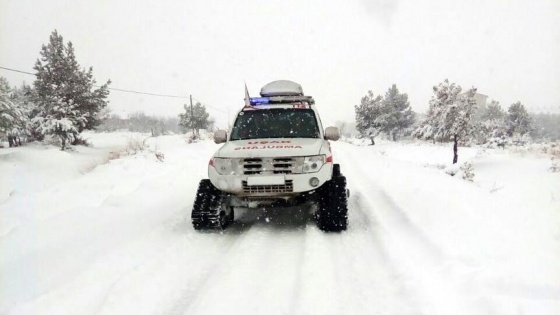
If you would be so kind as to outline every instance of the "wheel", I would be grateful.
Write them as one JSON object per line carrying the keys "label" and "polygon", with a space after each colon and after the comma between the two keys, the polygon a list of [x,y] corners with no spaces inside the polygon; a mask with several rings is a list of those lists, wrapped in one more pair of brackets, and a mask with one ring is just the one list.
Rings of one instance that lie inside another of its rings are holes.
{"label": "wheel", "polygon": [[347,229],[348,220],[346,178],[343,176],[333,177],[333,178],[322,186],[319,192],[319,208],[316,214],[316,218],[319,229],[328,232],[339,232]]}
{"label": "wheel", "polygon": [[223,193],[215,187],[213,185],[208,179],[203,179],[199,184],[191,215],[192,223],[195,230],[200,230],[223,229],[229,224],[231,215],[228,216],[222,207]]}

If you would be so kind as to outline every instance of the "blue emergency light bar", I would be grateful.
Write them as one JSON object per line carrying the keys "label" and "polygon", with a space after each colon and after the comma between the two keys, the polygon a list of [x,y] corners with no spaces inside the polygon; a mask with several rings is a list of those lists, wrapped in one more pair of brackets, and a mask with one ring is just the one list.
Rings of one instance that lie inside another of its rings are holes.
{"label": "blue emergency light bar", "polygon": [[310,104],[314,104],[314,99],[310,96],[273,96],[269,97],[258,97],[250,98],[250,105],[274,104],[282,104],[298,102],[306,102]]}
{"label": "blue emergency light bar", "polygon": [[250,105],[256,105],[265,104],[269,104],[269,98],[265,97],[256,97],[254,98],[250,98]]}

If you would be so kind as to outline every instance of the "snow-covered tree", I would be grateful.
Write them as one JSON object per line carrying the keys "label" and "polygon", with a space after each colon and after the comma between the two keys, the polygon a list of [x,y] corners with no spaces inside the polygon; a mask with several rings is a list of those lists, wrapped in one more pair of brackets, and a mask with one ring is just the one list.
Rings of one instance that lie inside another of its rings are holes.
{"label": "snow-covered tree", "polygon": [[43,136],[39,129],[39,125],[33,123],[33,119],[41,112],[35,102],[36,98],[34,88],[24,83],[19,87],[13,87],[11,98],[15,105],[22,113],[24,117],[18,126],[21,134],[25,136],[27,140],[42,140]]}
{"label": "snow-covered tree", "polygon": [[61,149],[64,150],[67,144],[71,143],[77,140],[80,132],[77,126],[84,126],[86,123],[86,118],[81,114],[76,105],[72,100],[66,101],[58,97],[53,97],[48,100],[48,107],[45,108],[48,114],[39,116],[34,118],[33,122],[39,125],[39,129],[42,134],[51,134],[59,137],[61,141]]}
{"label": "snow-covered tree", "polygon": [[540,114],[531,115],[532,125],[531,138],[536,139],[555,141],[560,140],[560,114],[546,113],[538,113]]}
{"label": "snow-covered tree", "polygon": [[478,119],[476,125],[476,134],[477,142],[481,144],[486,143],[490,140],[492,141],[500,139],[504,140],[506,134],[505,117],[505,113],[498,101],[492,100],[487,106],[480,111]]}
{"label": "snow-covered tree", "polygon": [[501,106],[499,102],[495,100],[491,100],[483,110],[482,108],[481,115],[481,120],[499,120],[504,119],[505,115],[505,113]]}
{"label": "snow-covered tree", "polygon": [[419,138],[445,142],[449,141],[453,141],[454,145],[453,150],[453,164],[457,163],[458,159],[458,143],[462,140],[466,140],[471,137],[474,129],[473,117],[476,104],[474,97],[476,89],[472,88],[466,92],[461,94],[462,88],[454,83],[450,83],[447,79],[437,86],[432,87],[434,94],[430,100],[428,113],[425,119],[418,128],[414,131],[413,135]]}
{"label": "snow-covered tree", "polygon": [[357,129],[362,136],[371,138],[374,145],[374,137],[380,133],[384,133],[394,141],[399,137],[408,132],[410,127],[414,122],[414,113],[411,109],[407,94],[401,94],[394,83],[386,93],[384,99],[380,96],[375,96],[372,91],[368,91],[368,94],[361,99],[360,105],[355,106]]}
{"label": "snow-covered tree", "polygon": [[179,115],[179,125],[186,131],[192,129],[196,135],[199,135],[199,129],[204,129],[208,127],[213,124],[213,120],[209,116],[206,110],[205,106],[198,102],[194,106],[184,105],[185,112],[180,114]]}
{"label": "snow-covered tree", "polygon": [[6,78],[0,77],[0,136],[5,135],[7,136],[10,147],[21,145],[21,138],[25,132],[23,126],[25,125],[26,121],[24,113],[13,100],[12,96],[13,92]]}
{"label": "snow-covered tree", "polygon": [[525,108],[520,102],[512,104],[508,109],[506,120],[507,132],[509,136],[519,136],[521,137],[527,134],[531,131],[532,124],[532,120]]}
{"label": "snow-covered tree", "polygon": [[414,113],[411,109],[407,93],[401,94],[394,83],[393,84],[386,93],[382,103],[381,115],[375,118],[382,131],[389,135],[392,140],[396,141],[398,137],[406,133],[413,124],[414,122]]}
{"label": "snow-covered tree", "polygon": [[356,128],[361,135],[365,137],[370,137],[373,146],[375,143],[374,137],[382,131],[381,126],[376,118],[382,115],[382,105],[383,99],[381,95],[375,96],[371,90],[369,90],[366,96],[362,97],[360,104],[355,106],[356,120]]}
{"label": "snow-covered tree", "polygon": [[68,140],[73,142],[79,139],[78,135],[84,130],[95,128],[101,121],[99,114],[107,105],[108,87],[110,81],[97,88],[91,67],[87,70],[81,69],[76,59],[72,43],[64,44],[63,38],[55,29],[50,36],[48,45],[43,45],[40,52],[41,58],[37,60],[34,68],[37,72],[34,84],[37,97],[36,101],[41,113],[33,120],[40,124],[40,131],[60,136],[63,150]]}
{"label": "snow-covered tree", "polygon": [[0,76],[0,136],[6,134],[11,128],[15,120],[13,112],[14,111],[14,107],[13,103],[10,98],[10,87],[6,79]]}
{"label": "snow-covered tree", "polygon": [[474,171],[474,169],[471,163],[470,162],[466,162],[461,165],[460,169],[462,173],[462,178],[465,180],[472,182],[475,176]]}

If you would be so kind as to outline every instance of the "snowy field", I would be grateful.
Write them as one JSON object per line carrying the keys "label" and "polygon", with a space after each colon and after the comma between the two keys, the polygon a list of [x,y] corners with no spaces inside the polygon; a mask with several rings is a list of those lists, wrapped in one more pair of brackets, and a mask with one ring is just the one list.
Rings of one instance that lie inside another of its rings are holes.
{"label": "snowy field", "polygon": [[[474,168],[474,182],[444,173],[452,158],[451,145],[382,142],[372,147],[343,142],[333,142],[335,163],[340,163],[350,187],[348,231],[330,234],[320,232],[306,211],[257,211],[237,213],[236,222],[223,233],[198,233],[190,225],[190,212],[199,180],[206,177],[207,160],[219,146],[210,141],[188,144],[183,136],[165,136],[154,138],[132,133],[87,134],[93,147],[80,147],[65,153],[52,146],[30,144],[24,147],[0,149],[0,314],[444,314],[560,314],[560,173],[550,173],[551,160],[542,154],[520,150],[459,148],[459,163],[470,161]],[[135,154],[129,144],[144,141],[149,149]]]}

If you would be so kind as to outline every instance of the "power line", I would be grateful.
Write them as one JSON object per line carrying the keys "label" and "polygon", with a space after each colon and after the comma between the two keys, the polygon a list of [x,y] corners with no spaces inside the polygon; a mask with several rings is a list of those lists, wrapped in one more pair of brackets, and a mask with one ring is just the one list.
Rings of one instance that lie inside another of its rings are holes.
{"label": "power line", "polygon": [[[184,99],[189,99],[189,97],[185,96],[174,95],[166,94],[162,94],[146,92],[143,92],[131,90],[116,88],[107,87],[108,90],[116,91],[120,92],[131,93],[135,94],[152,96],[161,97],[175,98]],[[4,67],[0,66],[0,69],[11,71],[29,75],[36,76],[36,74],[20,70]],[[195,100],[203,105],[213,109],[221,112],[225,113],[227,112],[223,110],[213,106],[206,104],[195,98],[194,97]],[[101,87],[102,86],[96,85],[93,86],[97,87]]]}
{"label": "power line", "polygon": [[209,105],[203,102],[202,102],[194,97],[193,98],[193,99],[202,105],[224,113],[227,113],[227,111],[225,111],[216,107]]}
{"label": "power line", "polygon": [[[136,94],[147,95],[152,96],[163,97],[176,98],[187,99],[190,97],[173,95],[165,94],[158,94],[154,93],[142,92],[130,90],[121,89],[117,88],[111,88],[107,87],[107,89],[115,91],[131,93]],[[97,87],[100,87],[96,85],[94,85]]]}
{"label": "power line", "polygon": [[[107,87],[107,89],[117,91],[130,93],[146,95],[162,97],[180,98],[187,99],[190,97],[183,96],[164,94],[151,93],[147,92],[143,92],[131,90],[116,88]],[[26,74],[36,76],[36,74],[19,70],[3,67],[0,66],[0,69]],[[92,85],[96,87],[102,87],[99,85]]]}
{"label": "power line", "polygon": [[35,74],[19,70],[8,68],[0,66],[0,69],[2,69],[10,71],[17,72],[21,73],[35,76]]}

